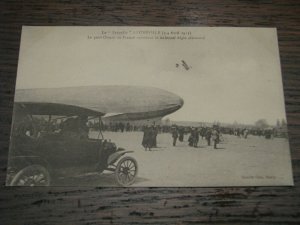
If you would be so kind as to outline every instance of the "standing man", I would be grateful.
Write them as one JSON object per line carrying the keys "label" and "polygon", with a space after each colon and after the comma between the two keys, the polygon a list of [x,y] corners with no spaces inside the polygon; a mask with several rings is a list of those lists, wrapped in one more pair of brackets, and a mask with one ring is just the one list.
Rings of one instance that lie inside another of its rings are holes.
{"label": "standing man", "polygon": [[192,147],[193,147],[194,143],[194,127],[191,127],[190,130],[190,134],[188,140],[189,144],[188,145]]}
{"label": "standing man", "polygon": [[219,142],[219,133],[217,129],[215,127],[212,132],[212,139],[214,143],[214,149],[217,149],[217,145]]}
{"label": "standing man", "polygon": [[244,133],[244,137],[246,140],[249,133],[249,131],[246,127],[244,130],[244,131],[243,135]]}
{"label": "standing man", "polygon": [[184,138],[184,129],[185,128],[181,127],[178,129],[179,137],[179,141],[182,142],[183,142]]}
{"label": "standing man", "polygon": [[200,129],[200,134],[202,138],[203,139],[204,139],[206,130],[204,129],[206,128],[202,127]]}
{"label": "standing man", "polygon": [[211,144],[211,140],[212,132],[210,128],[207,128],[206,131],[205,137],[207,141],[209,147]]}
{"label": "standing man", "polygon": [[193,147],[197,148],[197,147],[199,140],[199,133],[198,128],[195,128],[193,132]]}
{"label": "standing man", "polygon": [[172,130],[173,146],[176,146],[176,144],[178,136],[178,132],[176,127],[173,127]]}

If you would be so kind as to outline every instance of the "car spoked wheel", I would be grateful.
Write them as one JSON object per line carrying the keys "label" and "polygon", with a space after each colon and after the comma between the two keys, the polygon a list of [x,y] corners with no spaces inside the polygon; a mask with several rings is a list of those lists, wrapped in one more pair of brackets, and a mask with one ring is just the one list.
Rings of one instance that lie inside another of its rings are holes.
{"label": "car spoked wheel", "polygon": [[115,171],[115,175],[117,183],[122,186],[128,186],[132,184],[135,180],[137,175],[138,169],[137,163],[135,159],[131,157],[123,157],[118,163]]}
{"label": "car spoked wheel", "polygon": [[13,186],[49,186],[50,184],[50,177],[49,173],[45,167],[38,165],[32,165],[26,167],[22,169],[16,174],[12,180],[10,185]]}

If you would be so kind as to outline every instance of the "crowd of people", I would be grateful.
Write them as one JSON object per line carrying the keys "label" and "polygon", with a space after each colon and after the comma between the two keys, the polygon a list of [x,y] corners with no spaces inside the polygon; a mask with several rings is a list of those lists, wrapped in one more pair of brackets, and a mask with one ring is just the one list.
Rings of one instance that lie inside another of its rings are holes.
{"label": "crowd of people", "polygon": [[199,140],[201,136],[202,139],[206,139],[208,147],[209,146],[210,146],[212,141],[213,142],[214,148],[217,149],[217,145],[220,141],[221,134],[218,126],[214,126],[211,128],[207,127],[203,128],[191,127],[187,129],[185,127],[181,127],[173,126],[172,129],[173,146],[176,146],[177,140],[178,139],[181,143],[182,141],[183,143],[185,134],[189,134],[188,137],[188,146],[197,148],[198,146]]}
{"label": "crowd of people", "polygon": [[[159,133],[166,133],[170,132],[171,128],[171,126],[165,125],[153,125],[149,126],[149,125],[140,124],[138,125],[133,123],[127,122],[108,122],[110,123],[105,123],[101,124],[101,127],[102,131],[121,132],[128,132],[143,131],[148,127],[152,127]],[[99,129],[99,124],[97,123],[93,123],[95,124],[90,124],[89,126],[97,129],[98,127]]]}
{"label": "crowd of people", "polygon": [[[208,146],[212,145],[216,149],[221,140],[222,134],[233,135],[239,138],[247,139],[249,135],[260,136],[270,139],[274,137],[279,137],[279,133],[275,128],[271,129],[261,129],[253,127],[252,128],[246,127],[242,128],[230,127],[224,127],[217,125],[213,125],[212,127],[206,126],[196,127],[172,125],[149,125],[137,124],[126,122],[93,123],[89,122],[87,117],[80,116],[78,117],[71,117],[64,120],[54,120],[50,123],[43,119],[36,119],[31,123],[23,123],[26,124],[31,124],[31,126],[20,126],[23,130],[27,130],[28,136],[39,136],[37,130],[40,132],[54,132],[58,131],[63,135],[72,136],[82,138],[88,138],[89,129],[101,129],[102,131],[119,132],[134,132],[138,131],[143,133],[142,145],[146,151],[157,147],[157,136],[161,133],[169,133],[171,142],[173,146],[177,146],[177,141],[182,142],[186,142],[188,146],[197,148],[200,139],[205,140]],[[34,124],[37,129],[33,129],[32,123]],[[184,140],[186,135],[188,139]],[[22,133],[27,133],[25,132],[19,131]]]}
{"label": "crowd of people", "polygon": [[170,133],[172,138],[172,145],[176,147],[177,141],[183,142],[186,135],[187,139],[188,146],[197,148],[199,143],[200,139],[205,140],[208,146],[213,145],[214,149],[218,149],[217,145],[221,142],[223,138],[222,134],[233,135],[239,138],[247,139],[250,134],[254,136],[261,136],[267,139],[271,139],[275,137],[286,137],[281,135],[280,135],[276,129],[270,129],[248,128],[242,128],[222,127],[218,125],[214,125],[211,127],[194,127],[171,125],[173,126],[143,126],[138,129],[143,131],[143,138],[142,143],[143,147],[147,150],[151,150],[151,148],[156,148],[157,144],[156,138],[159,133]]}
{"label": "crowd of people", "polygon": [[[176,126],[178,130],[178,133],[182,133],[186,134],[191,132],[192,127],[188,126],[169,125],[144,125],[140,124],[138,125],[133,123],[127,122],[108,122],[110,123],[105,123],[101,125],[102,131],[121,132],[125,132],[144,131],[147,127],[153,129],[158,133],[172,133],[174,126]],[[250,135],[257,136],[261,136],[267,138],[275,137],[284,136],[283,134],[274,128],[268,128],[264,129],[255,127],[237,127],[223,126],[217,125],[219,131],[223,134],[233,135],[242,138],[246,138]],[[208,130],[212,129],[212,127],[206,126],[200,126],[198,127],[194,127],[199,132],[200,136],[204,137]],[[90,124],[89,127],[99,128],[99,125],[95,124]]]}
{"label": "crowd of people", "polygon": [[[198,145],[200,137],[205,138],[207,142],[207,145],[210,146],[212,141],[215,149],[217,148],[217,144],[219,143],[220,139],[220,132],[219,127],[215,126],[212,128],[206,128],[204,134],[204,130],[194,127],[185,127],[171,126],[169,130],[170,135],[171,133],[173,147],[177,145],[177,140],[184,143],[184,139],[185,135],[188,135],[188,146],[193,147],[198,147]],[[143,129],[143,134],[142,145],[145,149],[146,151],[151,149],[157,147],[157,135],[162,131],[160,131],[158,126],[157,126],[151,125],[153,126],[144,126]]]}

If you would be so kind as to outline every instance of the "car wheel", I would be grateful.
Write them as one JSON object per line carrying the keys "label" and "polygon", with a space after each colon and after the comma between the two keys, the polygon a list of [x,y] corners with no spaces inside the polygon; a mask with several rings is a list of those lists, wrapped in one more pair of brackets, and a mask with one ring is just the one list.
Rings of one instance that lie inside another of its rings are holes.
{"label": "car wheel", "polygon": [[12,180],[10,185],[13,186],[49,186],[50,184],[50,177],[49,173],[46,168],[40,165],[32,165],[26,167],[22,169],[16,174]]}
{"label": "car wheel", "polygon": [[128,186],[134,183],[135,180],[137,175],[138,170],[138,166],[136,161],[134,158],[130,157],[123,157],[118,163],[116,167],[115,174],[116,181],[118,185],[123,186]]}

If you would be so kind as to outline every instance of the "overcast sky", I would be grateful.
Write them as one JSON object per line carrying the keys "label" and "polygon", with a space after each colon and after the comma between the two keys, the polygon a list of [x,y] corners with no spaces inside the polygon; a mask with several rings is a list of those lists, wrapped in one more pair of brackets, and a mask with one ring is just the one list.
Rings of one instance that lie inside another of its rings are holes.
{"label": "overcast sky", "polygon": [[[284,102],[276,33],[276,29],[224,28],[158,28],[153,27],[127,28],[132,32],[140,30],[147,31],[190,31],[193,37],[201,37],[201,39],[187,40],[122,40],[101,39],[93,40],[94,36],[101,36],[102,31],[126,31],[125,27],[53,27],[49,28],[25,27],[23,30],[16,88],[23,88],[58,87],[96,85],[138,85],[158,87],[178,95],[184,99],[184,106],[176,112],[168,116],[171,120],[190,121],[203,121],[210,122],[217,121],[229,123],[236,121],[240,123],[253,123],[259,119],[264,118],[271,124],[275,124],[277,119],[285,118]],[[184,60],[190,69],[186,70],[182,65],[181,60]],[[92,39],[88,39],[88,35],[92,37]]]}

